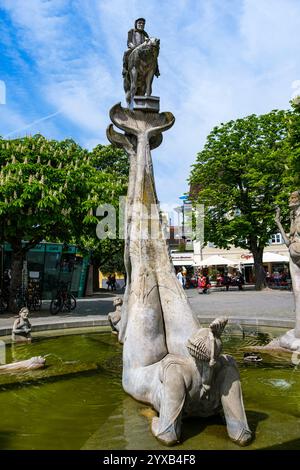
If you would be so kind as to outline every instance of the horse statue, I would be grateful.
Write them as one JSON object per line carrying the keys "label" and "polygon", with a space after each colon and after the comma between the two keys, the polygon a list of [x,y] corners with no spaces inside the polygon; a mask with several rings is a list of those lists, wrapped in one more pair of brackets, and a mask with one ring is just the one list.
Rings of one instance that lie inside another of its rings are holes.
{"label": "horse statue", "polygon": [[124,76],[124,89],[126,96],[126,100],[129,108],[135,95],[144,96],[151,96],[152,90],[152,83],[154,75],[159,75],[157,58],[159,54],[160,40],[156,38],[148,38],[131,52],[128,59],[128,68],[127,72]]}

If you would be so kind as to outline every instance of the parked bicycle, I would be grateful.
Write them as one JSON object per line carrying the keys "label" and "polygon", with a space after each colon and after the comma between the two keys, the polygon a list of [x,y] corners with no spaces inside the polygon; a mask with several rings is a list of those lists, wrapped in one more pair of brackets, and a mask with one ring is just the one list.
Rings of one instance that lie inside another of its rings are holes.
{"label": "parked bicycle", "polygon": [[38,311],[41,309],[42,305],[42,300],[40,292],[39,287],[37,286],[33,283],[29,282],[28,286],[25,292],[26,301],[26,305],[29,309],[30,310]]}
{"label": "parked bicycle", "polygon": [[75,309],[77,304],[76,299],[72,293],[70,292],[68,284],[64,283],[61,283],[55,298],[51,300],[50,307],[50,312],[53,316],[61,311],[67,311],[69,312]]}
{"label": "parked bicycle", "polygon": [[20,309],[23,307],[27,307],[29,310],[38,311],[40,310],[42,305],[42,301],[40,293],[38,289],[34,286],[29,285],[27,289],[25,289],[21,287],[17,290],[15,298],[15,303],[18,309]]}

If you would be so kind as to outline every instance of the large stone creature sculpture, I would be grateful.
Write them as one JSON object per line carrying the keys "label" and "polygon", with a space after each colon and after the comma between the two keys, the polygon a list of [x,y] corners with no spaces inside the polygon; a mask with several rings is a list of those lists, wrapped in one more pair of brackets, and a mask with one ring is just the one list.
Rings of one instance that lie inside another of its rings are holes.
{"label": "large stone creature sculpture", "polygon": [[228,433],[231,439],[241,445],[246,445],[252,438],[248,425],[244,409],[238,370],[232,357],[220,354],[221,347],[220,336],[226,323],[226,319],[216,319],[207,330],[202,328],[191,309],[184,291],[177,279],[168,251],[161,220],[153,173],[151,150],[159,146],[162,140],[162,133],[174,125],[175,117],[169,112],[159,113],[152,110],[144,111],[124,108],[119,103],[110,110],[110,118],[116,127],[123,130],[123,134],[115,131],[111,124],[107,131],[108,140],[126,150],[130,160],[130,170],[126,212],[125,243],[124,257],[127,274],[127,283],[123,301],[121,318],[118,324],[119,340],[123,345],[123,386],[125,391],[138,400],[152,405],[159,415],[152,420],[152,432],[163,444],[172,445],[180,441],[182,418],[191,415],[206,417],[224,411]]}
{"label": "large stone creature sculpture", "polygon": [[289,205],[291,210],[290,215],[290,233],[286,234],[281,223],[280,212],[279,207],[277,210],[275,219],[284,241],[289,250],[290,256],[290,270],[295,302],[295,313],[296,315],[295,328],[287,332],[286,334],[279,338],[279,345],[284,348],[294,351],[300,351],[300,191],[296,191],[290,194]]}

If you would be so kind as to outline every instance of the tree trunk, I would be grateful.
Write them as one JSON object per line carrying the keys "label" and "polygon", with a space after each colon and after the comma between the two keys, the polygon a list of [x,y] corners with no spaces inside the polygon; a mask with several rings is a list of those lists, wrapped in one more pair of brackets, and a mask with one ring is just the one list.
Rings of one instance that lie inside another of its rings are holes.
{"label": "tree trunk", "polygon": [[15,300],[18,289],[22,286],[22,280],[23,258],[24,254],[22,250],[22,243],[20,239],[12,243],[12,252],[11,275],[10,288],[9,305],[9,309],[12,313],[16,313],[18,309],[17,305]]}
{"label": "tree trunk", "polygon": [[99,270],[98,266],[99,265],[93,264],[93,291],[95,292],[99,291]]}
{"label": "tree trunk", "polygon": [[253,255],[254,261],[255,281],[255,289],[258,290],[262,290],[265,286],[265,278],[266,276],[265,271],[263,265],[263,248],[257,248],[251,250]]}

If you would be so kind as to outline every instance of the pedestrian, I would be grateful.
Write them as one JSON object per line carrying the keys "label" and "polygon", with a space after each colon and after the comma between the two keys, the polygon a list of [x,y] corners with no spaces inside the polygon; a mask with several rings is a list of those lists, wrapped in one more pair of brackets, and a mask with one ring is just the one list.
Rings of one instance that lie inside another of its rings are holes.
{"label": "pedestrian", "polygon": [[241,272],[240,271],[237,275],[237,279],[236,280],[238,287],[238,288],[241,292],[243,290],[243,286],[245,282],[244,283],[244,278]]}
{"label": "pedestrian", "polygon": [[116,290],[116,278],[114,273],[111,277],[111,290],[113,290],[111,291]]}
{"label": "pedestrian", "polygon": [[226,291],[230,290],[229,289],[230,283],[231,285],[231,281],[230,276],[229,278],[227,271],[224,275],[224,280],[223,280],[225,288],[226,286]]}
{"label": "pedestrian", "polygon": [[199,292],[198,290],[199,295],[201,293],[205,294],[208,293],[208,290],[210,286],[209,283],[209,279],[207,274],[203,274],[198,280],[198,284]]}
{"label": "pedestrian", "polygon": [[109,274],[107,278],[106,285],[107,283],[107,290],[109,290],[111,286],[111,275]]}
{"label": "pedestrian", "polygon": [[179,270],[177,274],[177,278],[183,288],[184,288],[183,280],[183,276],[181,270]]}

